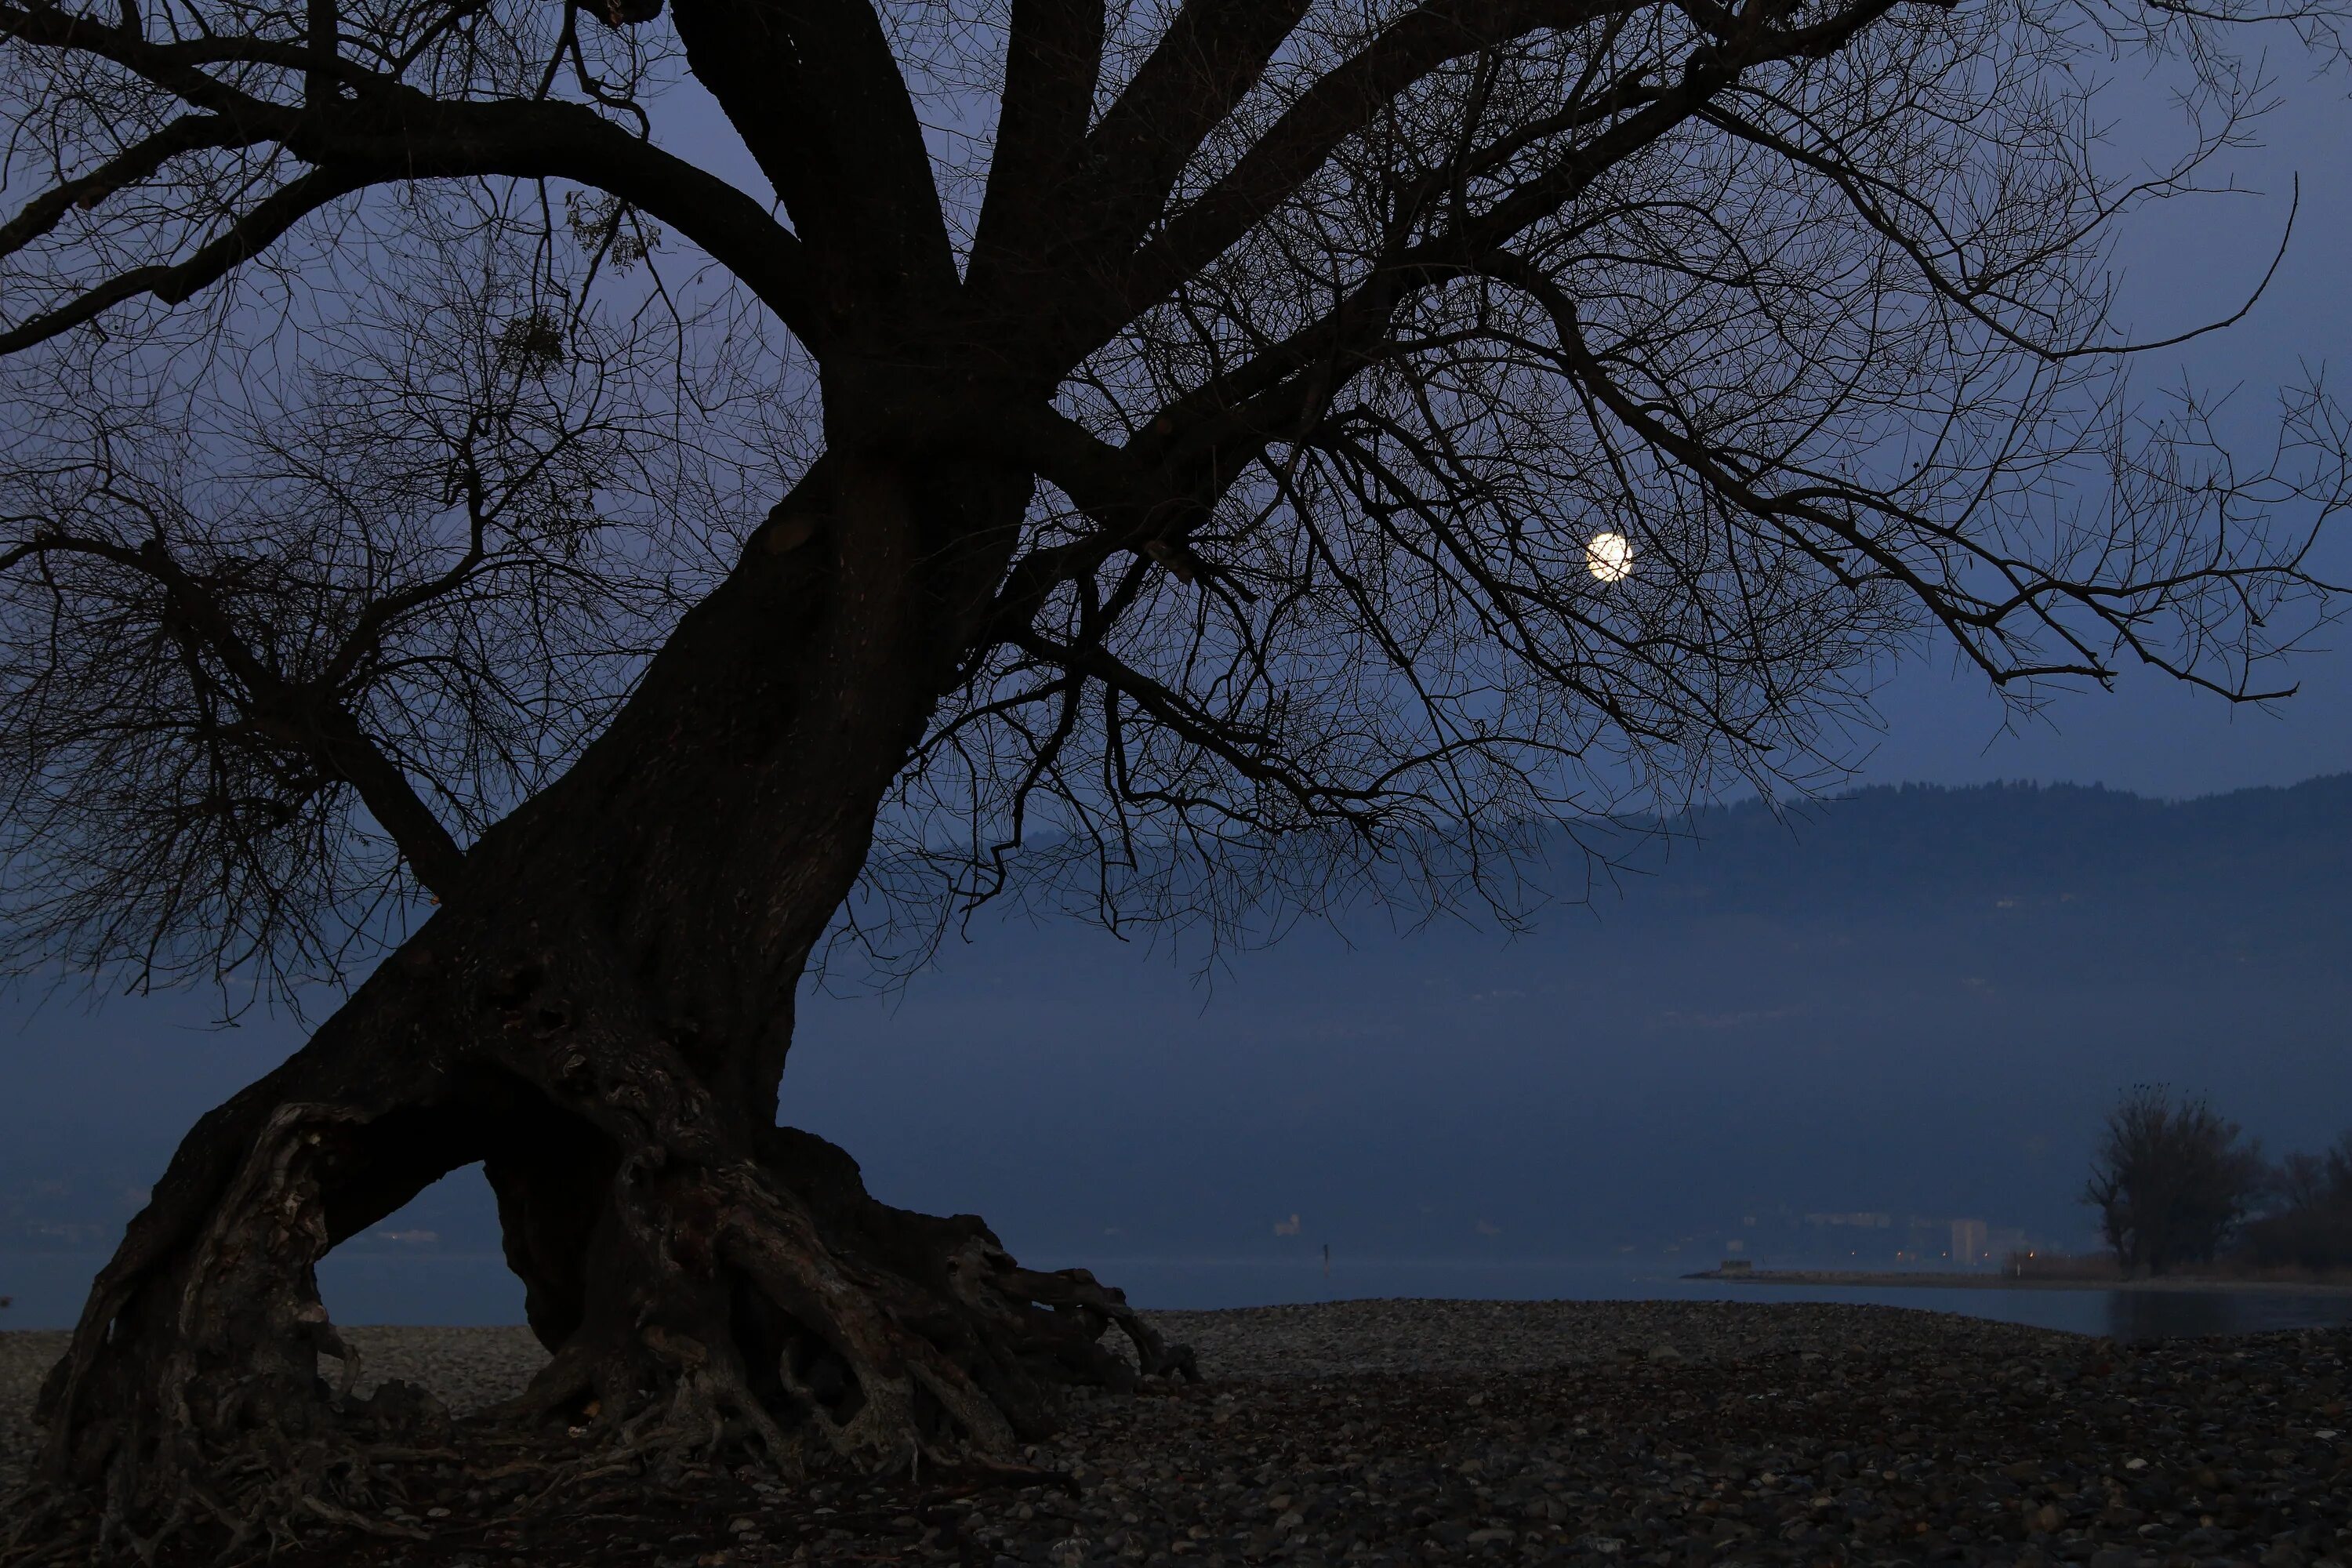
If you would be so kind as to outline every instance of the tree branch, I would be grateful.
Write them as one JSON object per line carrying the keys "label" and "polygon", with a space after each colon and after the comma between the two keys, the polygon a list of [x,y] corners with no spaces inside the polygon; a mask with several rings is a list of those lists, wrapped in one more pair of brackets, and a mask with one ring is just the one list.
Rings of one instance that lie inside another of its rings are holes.
{"label": "tree branch", "polygon": [[[2155,647],[2146,637],[2130,601],[2165,598],[2194,586],[2276,576],[2273,563],[2243,567],[2218,563],[2108,584],[2044,572],[1969,539],[1957,527],[1899,506],[1888,496],[1842,486],[1832,494],[1842,504],[1887,516],[1947,551],[1977,560],[2013,585],[2010,595],[1993,600],[1932,579],[1899,552],[1819,500],[1822,491],[1774,493],[1760,489],[1721,454],[1658,416],[1653,403],[1636,397],[1617,384],[1585,340],[1572,302],[1557,282],[1520,258],[1496,252],[1484,258],[1480,269],[1525,292],[1547,312],[1559,337],[1560,354],[1587,391],[1643,440],[1684,466],[1727,503],[1789,536],[1800,547],[1818,555],[1821,548],[1793,530],[1800,522],[1830,535],[1908,592],[1925,611],[1946,628],[1964,655],[1996,686],[2067,675],[2111,682],[2115,668],[2054,617],[2053,603],[2072,603],[2086,612],[2142,663],[2238,703],[2263,702],[2292,695],[2292,689],[2252,690],[2220,681]],[[1994,651],[2015,646],[2003,629],[2021,612],[2027,612],[2081,658],[2070,662],[2005,663]]]}
{"label": "tree branch", "polygon": [[325,774],[350,784],[400,851],[423,886],[441,899],[454,896],[466,855],[395,763],[365,734],[355,717],[329,693],[287,679],[245,640],[214,596],[156,540],[134,548],[110,541],[50,532],[0,552],[0,574],[50,553],[71,553],[101,560],[147,577],[165,591],[167,614],[193,632],[246,691],[246,719],[257,731],[305,756]]}
{"label": "tree branch", "polygon": [[1231,114],[1309,8],[1308,0],[1185,0],[1153,50],[1087,139],[1091,173],[1066,210],[1092,227],[1098,243],[1122,249],[1160,214],[1177,178],[1211,132]]}
{"label": "tree branch", "polygon": [[[843,298],[941,308],[958,288],[954,259],[915,107],[875,10],[866,0],[678,0],[673,12],[695,76],[711,92],[755,154],[796,224],[814,243],[828,286]],[[891,324],[868,309],[857,329],[869,334]]]}
{"label": "tree branch", "polygon": [[1214,755],[1251,783],[1273,786],[1309,813],[1334,813],[1352,821],[1361,821],[1360,805],[1379,799],[1380,788],[1347,787],[1321,783],[1267,757],[1262,737],[1254,736],[1200,710],[1182,694],[1123,662],[1100,647],[1066,644],[1030,628],[1012,635],[1012,644],[1044,661],[1096,680],[1131,701],[1172,733]]}
{"label": "tree branch", "polygon": [[49,233],[69,210],[93,208],[116,191],[154,174],[171,157],[200,149],[223,149],[249,145],[259,138],[240,135],[229,121],[214,114],[187,114],[136,142],[88,174],[64,181],[26,203],[15,218],[0,226],[0,257],[11,256]]}
{"label": "tree branch", "polygon": [[803,244],[757,201],[695,164],[646,142],[583,105],[549,101],[446,102],[340,60],[333,68],[353,96],[293,107],[261,98],[212,76],[203,65],[251,52],[269,65],[304,73],[325,68],[309,50],[253,41],[249,52],[217,39],[163,44],[46,7],[0,3],[0,31],[24,43],[107,60],[198,110],[99,167],[36,198],[5,229],[17,249],[53,225],[65,207],[134,183],[185,151],[278,143],[312,167],[236,217],[219,237],[183,261],[131,269],[92,286],[79,299],[5,333],[0,352],[39,342],[140,294],[183,300],[274,241],[309,213],[364,186],[423,178],[495,176],[567,179],[606,191],[675,228],[727,267],[813,349],[822,353],[826,339]]}
{"label": "tree branch", "polygon": [[975,233],[966,287],[982,298],[1006,288],[1009,273],[1041,277],[1045,254],[1054,237],[1051,209],[1060,189],[1070,177],[1086,141],[1102,61],[1106,27],[1106,0],[1012,0],[1004,80],[989,180]]}
{"label": "tree branch", "polygon": [[117,305],[146,294],[172,304],[181,303],[279,239],[301,219],[369,184],[368,178],[347,172],[320,169],[306,174],[269,195],[230,225],[225,232],[181,262],[136,268],[111,278],[56,310],[34,317],[0,334],[0,356],[47,341],[88,321]]}
{"label": "tree branch", "polygon": [[1431,0],[1391,24],[1357,53],[1314,82],[1217,184],[1174,216],[1127,265],[1107,311],[1119,318],[1097,323],[1105,332],[1158,301],[1263,220],[1401,91],[1449,62],[1535,31],[1579,26],[1623,4],[1625,0]]}

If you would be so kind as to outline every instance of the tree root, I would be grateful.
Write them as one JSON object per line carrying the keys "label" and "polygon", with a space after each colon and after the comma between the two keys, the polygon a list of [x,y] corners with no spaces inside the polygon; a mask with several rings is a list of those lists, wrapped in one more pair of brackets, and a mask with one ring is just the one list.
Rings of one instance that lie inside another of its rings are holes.
{"label": "tree root", "polygon": [[[698,1164],[654,1149],[619,1163],[582,1279],[593,1282],[550,1363],[519,1396],[464,1426],[472,1452],[514,1442],[535,1480],[511,1517],[540,1515],[615,1477],[667,1487],[747,1458],[795,1485],[819,1466],[961,1487],[1071,1485],[1067,1476],[1023,1463],[1021,1449],[1058,1426],[1064,1389],[1085,1384],[1126,1393],[1198,1374],[1188,1349],[1167,1345],[1120,1294],[1083,1271],[1024,1269],[979,1219],[914,1215],[872,1200],[846,1154],[806,1134],[782,1129],[751,1158]],[[278,1108],[188,1247],[146,1278],[104,1280],[40,1403],[50,1433],[36,1488],[13,1502],[0,1568],[34,1568],[71,1560],[154,1562],[166,1542],[196,1536],[226,1563],[295,1548],[305,1525],[414,1542],[431,1534],[404,1518],[397,1467],[457,1455],[454,1423],[430,1394],[394,1381],[356,1400],[361,1358],[320,1304],[312,1268],[330,1245],[321,1185],[362,1116],[304,1102]],[[339,1362],[334,1387],[318,1376],[321,1354]]]}
{"label": "tree root", "polygon": [[223,1565],[256,1561],[297,1545],[296,1521],[308,1519],[374,1538],[419,1542],[432,1539],[429,1531],[382,1516],[385,1498],[403,1495],[383,1474],[398,1464],[456,1457],[457,1451],[312,1437],[294,1449],[256,1436],[232,1453],[216,1455],[201,1477],[185,1469],[179,1475],[158,1519],[142,1532],[113,1495],[95,1500],[88,1489],[39,1478],[5,1501],[16,1522],[0,1543],[0,1563],[8,1568],[43,1568],[55,1563],[155,1562],[162,1549],[201,1527],[214,1539],[205,1553]]}
{"label": "tree root", "polygon": [[[1021,1268],[977,1219],[924,1216],[880,1205],[865,1194],[846,1156],[806,1135],[778,1130],[785,1157],[710,1170],[635,1173],[636,1198],[608,1271],[643,1282],[623,1300],[596,1310],[524,1393],[490,1414],[506,1426],[562,1426],[590,1443],[572,1467],[575,1479],[637,1464],[660,1476],[751,1455],[790,1481],[803,1481],[813,1468],[842,1463],[869,1476],[954,1477],[968,1484],[1062,1484],[1056,1473],[1015,1463],[1021,1446],[1058,1426],[1061,1387],[1088,1384],[1132,1394],[1147,1380],[1198,1379],[1190,1350],[1168,1346],[1123,1298],[1082,1269],[1046,1273]],[[712,1304],[711,1278],[737,1282],[724,1310]],[[1130,1359],[1097,1342],[1115,1325],[1133,1350]]]}

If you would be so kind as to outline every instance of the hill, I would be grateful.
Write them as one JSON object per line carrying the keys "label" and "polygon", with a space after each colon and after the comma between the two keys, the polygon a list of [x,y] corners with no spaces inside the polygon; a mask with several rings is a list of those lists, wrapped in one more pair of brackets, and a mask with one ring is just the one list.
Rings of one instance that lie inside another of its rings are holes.
{"label": "hill", "polygon": [[[2078,1236],[2084,1220],[2073,1200],[2099,1117],[2119,1086],[2148,1078],[2201,1089],[2273,1143],[2315,1142],[2352,1120],[2352,776],[2171,804],[2073,785],[1868,789],[1781,819],[1752,803],[1619,837],[1624,872],[1584,906],[1563,905],[1517,942],[1446,924],[1417,934],[1307,932],[1242,960],[1208,992],[1096,932],[1063,927],[990,931],[952,952],[896,1008],[838,1002],[811,1007],[793,1064],[799,1116],[860,1152],[877,1184],[911,1201],[974,1207],[1076,1253],[1131,1244],[1162,1251],[1339,1244],[1383,1251],[1593,1251],[1717,1227],[1759,1210],[1920,1210]],[[924,1111],[885,1087],[922,1080]],[[1296,1240],[1271,1234],[1294,1211],[1305,1217]]]}
{"label": "hill", "polygon": [[[1201,986],[1170,961],[1072,925],[985,924],[897,999],[805,998],[784,1115],[851,1148],[879,1194],[919,1206],[983,1213],[1024,1256],[1053,1263],[1198,1254],[1452,1257],[1596,1256],[1685,1240],[1695,1252],[1815,1210],[1971,1216],[2070,1240],[2087,1229],[2074,1198],[2099,1118],[2119,1086],[2147,1079],[2211,1090],[2219,1105],[2275,1145],[2315,1144],[2352,1121],[2352,775],[2172,804],[2072,785],[1868,789],[1779,818],[1755,804],[1614,830],[1622,870],[1587,904],[1561,903],[1517,941],[1454,924],[1402,936],[1368,920],[1345,931],[1305,931]],[[52,1009],[0,1047],[14,1089],[0,1114],[0,1250],[110,1236],[193,1116],[291,1048],[290,1025],[196,1034],[190,1004],[120,1002],[92,1017]],[[365,1246],[495,1248],[481,1184],[464,1172],[382,1229],[437,1237]],[[1582,863],[1562,853],[1558,880],[1580,888]]]}

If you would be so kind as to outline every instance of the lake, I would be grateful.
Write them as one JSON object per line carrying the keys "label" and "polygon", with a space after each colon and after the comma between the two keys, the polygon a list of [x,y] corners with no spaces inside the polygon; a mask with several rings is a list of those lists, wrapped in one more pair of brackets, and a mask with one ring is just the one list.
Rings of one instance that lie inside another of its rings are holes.
{"label": "lake", "polygon": [[2352,1292],[2247,1290],[2175,1291],[2025,1289],[1745,1285],[1687,1279],[1654,1262],[1423,1259],[1365,1260],[1355,1265],[1335,1258],[1327,1281],[1320,1266],[1244,1259],[1139,1259],[1090,1265],[1106,1282],[1119,1285],[1137,1306],[1179,1309],[1318,1301],[1368,1297],[1507,1300],[1641,1300],[1843,1302],[1934,1310],[2127,1341],[2352,1324]]}
{"label": "lake", "polygon": [[[1764,1286],[1683,1279],[1654,1262],[1458,1259],[1334,1259],[1328,1280],[1320,1265],[1266,1258],[1092,1258],[1087,1265],[1141,1308],[1197,1309],[1385,1297],[1500,1300],[1649,1300],[1848,1302],[1943,1311],[2093,1335],[2135,1340],[2352,1324],[2352,1293],[2244,1290],[2181,1291]],[[522,1289],[496,1254],[347,1252],[333,1254],[320,1266],[321,1291],[332,1317],[349,1323],[490,1325],[522,1321]],[[0,1253],[0,1294],[14,1297],[0,1329],[70,1328],[103,1256],[63,1253]],[[1059,1267],[1059,1260],[1041,1257],[1032,1267]]]}

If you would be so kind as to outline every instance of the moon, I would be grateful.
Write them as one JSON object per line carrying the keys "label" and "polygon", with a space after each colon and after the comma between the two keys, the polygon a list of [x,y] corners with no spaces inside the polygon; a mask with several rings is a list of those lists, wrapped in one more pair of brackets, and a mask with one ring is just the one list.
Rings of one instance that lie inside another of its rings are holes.
{"label": "moon", "polygon": [[1602,531],[1592,536],[1586,548],[1586,563],[1591,574],[1603,583],[1616,583],[1631,574],[1633,565],[1633,552],[1631,542],[1622,534],[1613,531]]}

